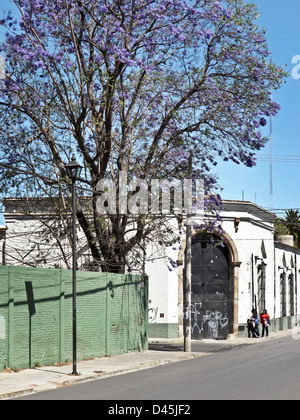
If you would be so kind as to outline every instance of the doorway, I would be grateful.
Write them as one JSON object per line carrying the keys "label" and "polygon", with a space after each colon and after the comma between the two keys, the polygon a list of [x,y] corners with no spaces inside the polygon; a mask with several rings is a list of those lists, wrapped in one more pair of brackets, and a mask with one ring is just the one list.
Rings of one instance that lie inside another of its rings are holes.
{"label": "doorway", "polygon": [[226,245],[216,245],[220,239],[212,235],[201,234],[194,237],[192,243],[192,306],[191,310],[192,314],[192,322],[191,326],[192,332],[192,339],[210,338],[211,339],[226,339],[229,334],[232,321],[232,310],[230,306],[231,299],[230,298],[229,273],[229,251]]}

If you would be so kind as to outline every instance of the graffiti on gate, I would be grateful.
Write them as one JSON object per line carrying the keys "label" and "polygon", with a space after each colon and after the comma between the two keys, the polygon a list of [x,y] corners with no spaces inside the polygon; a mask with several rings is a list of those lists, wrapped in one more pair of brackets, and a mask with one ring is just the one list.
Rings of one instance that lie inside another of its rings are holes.
{"label": "graffiti on gate", "polygon": [[[201,321],[198,317],[201,313],[200,311],[202,307],[202,303],[201,302],[197,302],[191,305],[192,324],[191,325],[192,337],[195,337],[200,336],[200,335],[203,331],[203,321]],[[200,326],[198,325],[199,323],[200,325]]]}
{"label": "graffiti on gate", "polygon": [[223,315],[220,311],[214,310],[206,310],[204,315],[201,314],[203,304],[200,302],[196,302],[191,305],[191,311],[192,319],[191,326],[192,338],[196,339],[201,337],[208,338],[216,339],[221,338],[227,338],[229,331],[229,320],[227,314]]}

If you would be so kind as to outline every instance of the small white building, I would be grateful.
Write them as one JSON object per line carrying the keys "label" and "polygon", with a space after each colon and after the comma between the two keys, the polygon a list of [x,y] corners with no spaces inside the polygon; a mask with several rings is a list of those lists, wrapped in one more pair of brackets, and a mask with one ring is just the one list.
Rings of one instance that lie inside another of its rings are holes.
{"label": "small white building", "polygon": [[[192,254],[192,337],[196,339],[204,337],[220,339],[232,334],[247,334],[247,320],[255,307],[259,313],[266,308],[272,320],[271,328],[275,330],[290,328],[297,324],[300,313],[299,273],[300,267],[300,250],[293,247],[290,238],[274,238],[274,214],[250,202],[225,200],[220,215],[223,232],[222,236],[218,233],[200,235],[197,231],[193,231]],[[66,268],[66,263],[71,261],[71,247],[67,240],[62,239],[58,242],[49,236],[39,237],[43,225],[51,226],[52,220],[51,211],[43,200],[39,201],[39,209],[36,201],[25,203],[17,199],[4,200],[6,226],[0,227],[0,248],[2,255],[0,264]],[[182,239],[180,246],[165,248],[158,243],[153,243],[148,246],[145,263],[145,271],[149,278],[149,337],[164,337],[173,338],[183,336],[183,313],[184,309],[183,294],[185,235],[174,217],[174,228]],[[84,236],[79,234],[79,265],[81,269],[88,265],[88,256],[85,252]],[[222,245],[216,245],[221,239]],[[171,260],[173,267],[169,268]]]}

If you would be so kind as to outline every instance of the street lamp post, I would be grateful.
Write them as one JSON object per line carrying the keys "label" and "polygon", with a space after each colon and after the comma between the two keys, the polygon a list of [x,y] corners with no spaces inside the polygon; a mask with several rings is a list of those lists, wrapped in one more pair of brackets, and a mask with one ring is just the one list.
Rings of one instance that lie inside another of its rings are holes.
{"label": "street lamp post", "polygon": [[72,375],[78,375],[77,368],[77,337],[76,314],[76,270],[77,266],[76,243],[76,180],[80,175],[82,167],[76,162],[75,154],[73,155],[71,161],[65,165],[66,170],[69,177],[72,181],[72,209],[73,221],[72,232],[73,239],[72,243],[72,247],[73,265],[72,263],[73,274],[72,279],[73,277],[73,368]]}
{"label": "street lamp post", "polygon": [[[192,264],[192,228],[191,224],[192,218],[191,214],[188,211],[186,219],[186,239],[185,262],[185,267],[184,290],[184,348],[184,352],[191,352],[191,298]],[[188,175],[192,178],[192,154],[189,158],[188,171]]]}

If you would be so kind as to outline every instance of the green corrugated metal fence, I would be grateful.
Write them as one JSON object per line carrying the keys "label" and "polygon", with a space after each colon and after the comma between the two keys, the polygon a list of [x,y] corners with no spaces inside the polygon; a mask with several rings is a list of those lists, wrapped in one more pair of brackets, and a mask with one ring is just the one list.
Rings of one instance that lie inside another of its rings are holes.
{"label": "green corrugated metal fence", "polygon": [[[24,368],[64,362],[72,360],[72,272],[63,270],[0,266],[0,371],[6,367],[15,368]],[[120,275],[103,273],[83,272],[77,272],[77,356],[78,360],[137,351],[146,350],[148,345],[148,298],[147,293],[148,289],[147,278],[133,275]]]}

